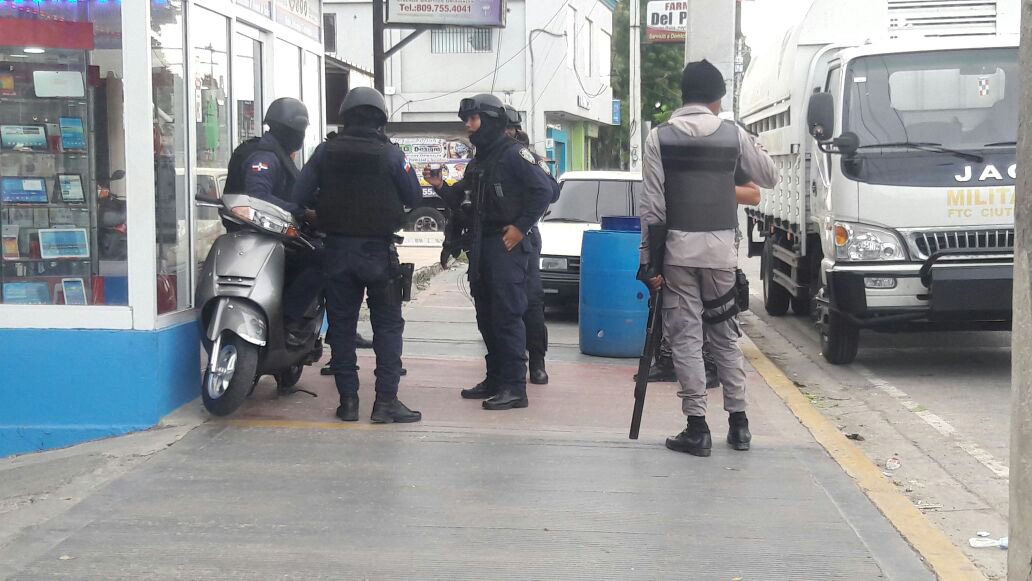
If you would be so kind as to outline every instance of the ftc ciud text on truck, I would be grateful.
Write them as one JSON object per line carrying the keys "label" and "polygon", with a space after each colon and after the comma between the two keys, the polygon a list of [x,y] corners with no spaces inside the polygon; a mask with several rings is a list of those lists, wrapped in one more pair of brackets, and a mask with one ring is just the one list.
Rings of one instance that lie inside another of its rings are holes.
{"label": "ftc ciud text on truck", "polygon": [[765,310],[773,316],[784,315],[790,307],[797,315],[811,315],[818,326],[824,359],[834,364],[851,363],[857,355],[860,328],[880,331],[1009,329],[1011,324],[1017,127],[1020,90],[1017,37],[1001,36],[963,38],[890,40],[849,46],[819,41],[830,37],[819,22],[805,22],[784,40],[781,53],[763,54],[749,69],[742,91],[742,121],[756,133],[777,162],[781,181],[748,216],[750,256],[760,254]]}

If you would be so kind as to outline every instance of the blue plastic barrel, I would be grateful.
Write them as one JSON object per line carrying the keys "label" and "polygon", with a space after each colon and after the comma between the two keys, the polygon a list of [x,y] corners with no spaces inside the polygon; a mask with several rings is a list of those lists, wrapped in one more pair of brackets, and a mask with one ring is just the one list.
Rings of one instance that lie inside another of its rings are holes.
{"label": "blue plastic barrel", "polygon": [[648,313],[648,295],[646,286],[635,278],[639,265],[640,232],[636,231],[620,231],[587,231],[583,234],[580,282],[579,344],[581,352],[588,355],[608,357],[639,357],[643,351]]}

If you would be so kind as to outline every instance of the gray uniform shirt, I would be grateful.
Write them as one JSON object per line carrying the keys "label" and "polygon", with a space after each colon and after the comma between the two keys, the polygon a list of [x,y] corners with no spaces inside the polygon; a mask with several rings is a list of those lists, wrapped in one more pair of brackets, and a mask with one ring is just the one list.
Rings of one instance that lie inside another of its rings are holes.
{"label": "gray uniform shirt", "polygon": [[[670,230],[667,236],[666,264],[675,266],[718,269],[734,269],[737,265],[736,237],[734,229],[706,232],[689,232]],[[649,256],[648,224],[666,224],[666,207],[664,194],[665,180],[657,130],[653,128],[646,140],[643,161],[644,189],[638,201],[638,213],[642,221],[641,264],[647,264]],[[777,179],[776,169],[772,159],[758,144],[753,136],[739,126],[740,158],[740,167],[747,176],[760,187],[769,189],[776,185]],[[687,105],[675,111],[669,123],[676,129],[692,136],[708,136],[715,133],[723,121],[702,105]],[[734,196],[736,192],[730,191],[728,196]]]}

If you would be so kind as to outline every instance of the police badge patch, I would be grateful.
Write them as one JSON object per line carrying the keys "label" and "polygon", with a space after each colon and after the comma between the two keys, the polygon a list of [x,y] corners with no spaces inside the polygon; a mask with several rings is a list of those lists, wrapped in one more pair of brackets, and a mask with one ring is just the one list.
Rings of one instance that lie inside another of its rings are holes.
{"label": "police badge patch", "polygon": [[544,171],[548,174],[551,175],[551,171],[548,165],[545,161],[541,160],[543,161],[538,162],[538,166]]}
{"label": "police badge patch", "polygon": [[527,161],[532,164],[537,164],[536,160],[534,156],[529,149],[525,148],[521,148],[520,152],[519,152],[521,156]]}

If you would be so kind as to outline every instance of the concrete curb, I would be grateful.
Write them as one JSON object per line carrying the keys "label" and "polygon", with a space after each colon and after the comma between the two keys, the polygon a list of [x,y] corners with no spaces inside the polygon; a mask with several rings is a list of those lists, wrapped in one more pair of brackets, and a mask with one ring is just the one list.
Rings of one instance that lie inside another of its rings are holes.
{"label": "concrete curb", "polygon": [[886,480],[877,466],[861,449],[846,438],[844,434],[806,398],[784,372],[761,351],[746,335],[742,340],[742,351],[751,364],[803,425],[897,530],[940,579],[959,580],[985,580],[985,576],[975,567],[964,553],[938,528],[927,519],[913,503]]}

